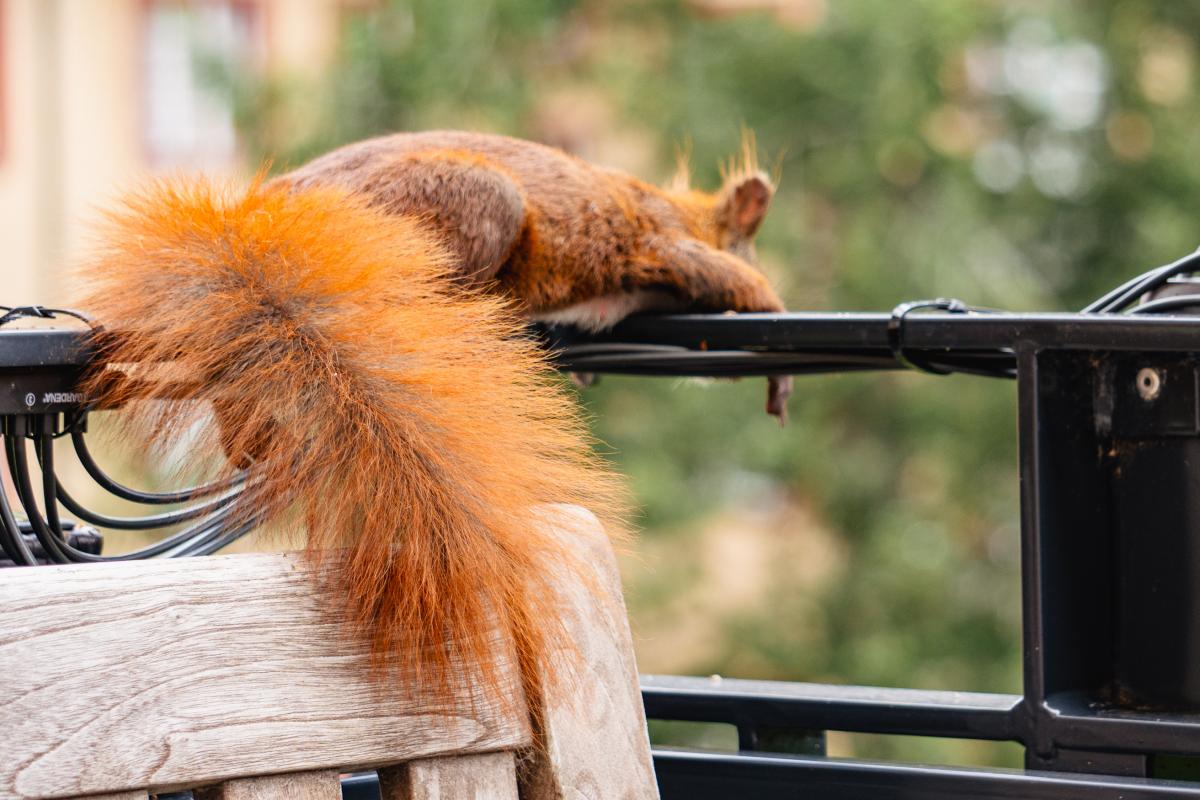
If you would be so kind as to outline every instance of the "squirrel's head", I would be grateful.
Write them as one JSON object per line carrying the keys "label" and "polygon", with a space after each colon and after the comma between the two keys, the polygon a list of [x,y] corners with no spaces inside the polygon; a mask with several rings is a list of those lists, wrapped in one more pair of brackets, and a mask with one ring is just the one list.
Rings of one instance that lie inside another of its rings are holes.
{"label": "squirrel's head", "polygon": [[771,177],[759,165],[757,144],[752,132],[744,130],[740,153],[719,165],[723,181],[722,188],[715,192],[696,191],[691,188],[690,147],[680,147],[676,155],[676,171],[666,189],[690,232],[709,245],[733,254],[752,264],[757,261],[753,240],[767,212],[775,190]]}
{"label": "squirrel's head", "polygon": [[753,239],[767,212],[775,189],[766,173],[758,171],[748,173],[735,174],[727,178],[723,187],[717,194],[713,210],[713,228],[716,234],[715,245],[751,263],[756,261]]}

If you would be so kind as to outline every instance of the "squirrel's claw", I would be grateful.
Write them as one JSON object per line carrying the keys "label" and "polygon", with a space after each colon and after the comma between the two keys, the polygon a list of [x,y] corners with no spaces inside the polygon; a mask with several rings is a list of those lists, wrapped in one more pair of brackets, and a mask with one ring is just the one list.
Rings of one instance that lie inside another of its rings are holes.
{"label": "squirrel's claw", "polygon": [[781,427],[785,426],[787,421],[787,400],[793,389],[793,378],[788,375],[773,375],[768,377],[768,393],[766,409],[767,413],[777,418]]}

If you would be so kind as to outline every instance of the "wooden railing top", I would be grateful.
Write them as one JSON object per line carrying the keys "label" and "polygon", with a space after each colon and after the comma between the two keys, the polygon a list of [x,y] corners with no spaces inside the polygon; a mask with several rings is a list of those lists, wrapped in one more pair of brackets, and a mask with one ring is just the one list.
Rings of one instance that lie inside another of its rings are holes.
{"label": "wooden railing top", "polygon": [[[531,744],[529,720],[515,671],[507,680],[515,701],[499,709],[468,684],[454,714],[431,708],[404,686],[389,690],[370,678],[363,649],[324,603],[311,563],[298,554],[254,554],[205,558],[0,570],[0,671],[8,691],[0,709],[4,746],[0,766],[0,800],[46,798],[191,787],[250,776],[377,767],[435,757],[522,750]],[[562,606],[587,660],[575,697],[546,710],[546,763],[529,768],[527,797],[558,797],[572,780],[627,784],[614,796],[653,797],[653,775],[629,637],[610,550],[594,524],[575,514],[562,517],[581,547],[592,547],[609,596],[598,599],[578,586],[563,586]]]}

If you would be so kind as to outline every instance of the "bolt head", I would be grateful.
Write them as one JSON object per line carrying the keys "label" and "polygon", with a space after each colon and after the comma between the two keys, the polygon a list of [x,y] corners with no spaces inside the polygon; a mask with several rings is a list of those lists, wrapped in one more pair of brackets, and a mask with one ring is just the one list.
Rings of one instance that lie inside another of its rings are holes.
{"label": "bolt head", "polygon": [[1144,401],[1149,402],[1155,400],[1161,394],[1162,386],[1162,377],[1160,371],[1151,367],[1144,367],[1138,371],[1135,380],[1136,388],[1139,395]]}

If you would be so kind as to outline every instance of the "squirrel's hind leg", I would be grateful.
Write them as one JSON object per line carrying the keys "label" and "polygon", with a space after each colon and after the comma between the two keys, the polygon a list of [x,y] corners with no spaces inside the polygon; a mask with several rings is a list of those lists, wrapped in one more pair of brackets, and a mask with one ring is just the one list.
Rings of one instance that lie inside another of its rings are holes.
{"label": "squirrel's hind leg", "polygon": [[469,286],[482,287],[492,281],[511,254],[525,223],[525,201],[521,190],[511,178],[478,154],[452,150],[436,150],[401,154],[374,168],[371,175],[358,188],[372,204],[388,213],[421,216],[458,258],[462,277]]}

